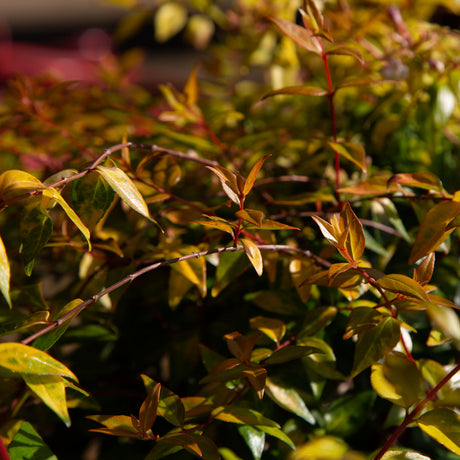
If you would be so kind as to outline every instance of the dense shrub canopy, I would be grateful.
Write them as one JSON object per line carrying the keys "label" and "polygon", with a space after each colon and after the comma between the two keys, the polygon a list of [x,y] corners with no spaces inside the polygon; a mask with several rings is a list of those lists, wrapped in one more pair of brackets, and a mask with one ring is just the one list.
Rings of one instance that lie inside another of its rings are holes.
{"label": "dense shrub canopy", "polygon": [[460,454],[460,395],[458,391],[460,324],[458,317],[460,192],[458,188],[460,123],[459,32],[433,22],[433,18],[460,13],[457,2],[427,1],[269,1],[156,1],[154,7],[126,4],[128,13],[114,37],[125,41],[145,22],[153,19],[158,42],[177,37],[205,54],[180,89],[165,81],[154,93],[126,78],[137,51],[102,61],[97,84],[58,81],[49,75],[11,78],[2,89],[0,103],[0,293],[0,436],[0,459],[44,458],[85,459],[145,458],[264,459],[456,459]]}

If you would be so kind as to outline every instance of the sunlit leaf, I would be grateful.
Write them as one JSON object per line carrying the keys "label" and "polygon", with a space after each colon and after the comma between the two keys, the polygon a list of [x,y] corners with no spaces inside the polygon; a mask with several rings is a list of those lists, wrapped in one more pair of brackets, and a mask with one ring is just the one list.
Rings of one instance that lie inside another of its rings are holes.
{"label": "sunlit leaf", "polygon": [[274,318],[270,318],[261,316],[258,316],[250,319],[250,328],[258,330],[265,334],[269,338],[278,343],[282,338],[285,334],[286,328],[285,324],[280,320]]}
{"label": "sunlit leaf", "polygon": [[249,383],[256,393],[259,399],[262,400],[265,390],[265,385],[267,374],[266,369],[261,367],[251,367],[253,368],[243,369],[242,375],[247,378]]}
{"label": "sunlit leaf", "polygon": [[382,364],[378,363],[372,365],[371,383],[373,388],[379,396],[390,401],[394,404],[407,408],[420,401],[425,397],[425,385],[416,366],[402,353],[393,352],[386,355]]}
{"label": "sunlit leaf", "polygon": [[301,47],[318,55],[322,55],[322,50],[319,39],[313,36],[312,32],[292,22],[286,20],[282,18],[278,18],[270,17],[269,19],[273,22],[279,27],[282,32],[290,38]]}
{"label": "sunlit leaf", "polygon": [[405,186],[414,187],[441,192],[443,189],[441,181],[436,175],[428,171],[422,171],[424,172],[408,173],[402,173],[394,175],[389,179],[388,184],[395,182]]}
{"label": "sunlit leaf", "polygon": [[104,166],[98,166],[97,170],[106,181],[112,188],[114,191],[128,206],[148,219],[155,222],[150,216],[147,206],[143,198],[131,180],[122,170],[115,166],[108,167]]}
{"label": "sunlit leaf", "polygon": [[257,428],[262,431],[282,441],[290,447],[291,449],[295,449],[295,445],[287,434],[283,432],[280,428],[271,426],[263,425],[258,425]]}
{"label": "sunlit leaf", "polygon": [[386,290],[394,293],[416,298],[422,301],[428,301],[428,297],[422,286],[416,281],[404,275],[398,274],[390,274],[380,278],[376,281],[377,285]]}
{"label": "sunlit leaf", "polygon": [[8,342],[6,343],[0,343],[0,366],[14,373],[23,375],[27,374],[43,376],[44,375],[53,375],[66,377],[78,382],[76,376],[64,365],[46,353],[42,351],[20,343]]}
{"label": "sunlit leaf", "polygon": [[255,460],[260,460],[262,456],[264,450],[265,444],[265,433],[252,426],[247,425],[243,425],[238,427],[238,431],[243,438],[246,444],[250,450],[254,459]]}
{"label": "sunlit leaf", "polygon": [[0,197],[6,201],[15,197],[31,191],[43,189],[45,187],[43,183],[35,177],[26,172],[18,170],[10,170],[0,174]]}
{"label": "sunlit leaf", "polygon": [[428,302],[427,307],[427,311],[428,315],[433,323],[438,329],[442,331],[445,336],[456,341],[456,342],[460,344],[460,320],[456,312],[452,308],[441,305],[436,305]]}
{"label": "sunlit leaf", "polygon": [[255,226],[260,228],[262,225],[263,216],[263,212],[257,210],[247,209],[238,210],[235,214],[237,217],[242,219],[255,225]]}
{"label": "sunlit leaf", "polygon": [[256,162],[249,173],[246,180],[244,184],[243,193],[245,196],[249,193],[253,186],[259,172],[262,166],[268,157],[272,155],[268,154],[267,154]]}
{"label": "sunlit leaf", "polygon": [[10,267],[8,257],[2,238],[0,236],[0,290],[3,296],[11,309],[11,305],[12,307],[10,296]]}
{"label": "sunlit leaf", "polygon": [[65,391],[66,384],[64,379],[59,375],[44,375],[28,373],[23,373],[22,376],[27,385],[36,395],[45,404],[68,426],[71,424],[66,402]]}
{"label": "sunlit leaf", "polygon": [[[365,248],[365,239],[362,225],[348,202],[347,201],[341,213],[341,219],[343,220],[345,239],[340,234],[338,243],[346,249],[344,256],[349,255],[355,261],[359,260],[363,253]],[[340,246],[339,251],[342,253]]]}
{"label": "sunlit leaf", "polygon": [[460,456],[460,416],[452,410],[445,408],[438,408],[424,414],[416,420],[417,425],[427,434],[448,449]]}
{"label": "sunlit leaf", "polygon": [[75,225],[82,234],[86,240],[88,245],[88,249],[91,250],[90,233],[89,229],[86,227],[79,217],[75,212],[67,203],[62,196],[56,189],[52,188],[48,188],[43,190],[43,196],[56,201],[62,208],[67,216]]}
{"label": "sunlit leaf", "polygon": [[291,95],[312,96],[323,96],[328,94],[328,91],[322,88],[318,87],[310,86],[299,85],[295,86],[290,86],[271,91],[263,96],[263,99],[278,95]]}
{"label": "sunlit leaf", "polygon": [[351,57],[355,59],[362,65],[364,65],[364,61],[363,57],[361,53],[358,49],[350,47],[346,45],[339,44],[327,45],[326,48],[325,55],[338,55],[347,56]]}
{"label": "sunlit leaf", "polygon": [[316,223],[319,227],[321,232],[328,242],[334,246],[337,247],[338,242],[338,238],[332,225],[328,222],[321,218],[317,216],[312,216],[312,218]]}
{"label": "sunlit leaf", "polygon": [[460,213],[460,203],[456,201],[445,201],[435,205],[433,208],[428,211],[420,225],[409,259],[409,264],[413,264],[419,259],[423,257],[437,249],[454,229],[448,227],[452,220],[456,218]]}
{"label": "sunlit leaf", "polygon": [[159,42],[165,42],[175,35],[185,26],[187,18],[187,9],[182,5],[172,1],[170,1],[161,5],[156,12],[154,19],[154,25],[155,39]]}
{"label": "sunlit leaf", "polygon": [[209,221],[194,221],[194,223],[221,230],[230,234],[232,236],[234,232],[234,228],[231,223],[227,221],[224,219],[213,216],[204,215],[204,217],[208,217]]}
{"label": "sunlit leaf", "polygon": [[280,428],[278,424],[272,420],[268,419],[259,412],[251,408],[234,405],[226,407],[217,407],[212,411],[212,415],[215,419],[230,423],[233,423],[247,425],[256,425]]}
{"label": "sunlit leaf", "polygon": [[138,438],[140,435],[139,431],[133,426],[132,418],[130,416],[122,415],[113,416],[107,415],[92,415],[86,417],[101,424],[106,428],[100,428],[90,429],[89,431],[102,433],[111,435],[115,436],[132,437]]}
{"label": "sunlit leaf", "polygon": [[309,410],[303,399],[295,388],[287,386],[282,382],[269,378],[266,382],[266,391],[268,396],[281,407],[297,415],[308,423],[312,424],[316,424],[316,419]]}
{"label": "sunlit leaf", "polygon": [[395,450],[388,451],[382,456],[382,460],[431,460],[431,458],[420,454],[416,452],[405,450],[399,450],[395,449]]}
{"label": "sunlit leaf", "polygon": [[236,179],[236,175],[224,167],[218,166],[215,167],[207,166],[206,167],[217,175],[221,183],[222,188],[224,192],[232,202],[233,201],[235,204],[240,205],[240,195],[237,184]]}
{"label": "sunlit leaf", "polygon": [[349,449],[344,440],[330,436],[324,436],[322,437],[317,437],[310,441],[297,447],[294,453],[291,453],[290,460],[301,460],[310,459],[318,460],[322,459],[335,460],[344,459],[346,453]]}
{"label": "sunlit leaf", "polygon": [[398,320],[388,316],[382,319],[378,325],[360,334],[356,347],[355,352],[352,373],[350,374],[354,377],[372,364],[376,363],[381,358],[395,347],[400,338],[400,326]]}
{"label": "sunlit leaf", "polygon": [[247,238],[241,238],[240,241],[244,248],[246,254],[251,263],[255,269],[258,275],[261,276],[263,272],[263,261],[262,256],[260,250],[255,242]]}

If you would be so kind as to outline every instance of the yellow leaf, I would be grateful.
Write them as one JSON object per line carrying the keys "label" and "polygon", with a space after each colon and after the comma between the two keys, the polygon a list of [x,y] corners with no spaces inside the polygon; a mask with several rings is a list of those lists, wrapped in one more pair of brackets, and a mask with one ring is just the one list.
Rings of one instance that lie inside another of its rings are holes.
{"label": "yellow leaf", "polygon": [[154,19],[155,39],[159,42],[164,42],[168,40],[178,33],[184,26],[187,20],[187,11],[185,7],[175,2],[167,2],[158,8]]}
{"label": "yellow leaf", "polygon": [[45,187],[40,180],[28,173],[18,170],[10,170],[0,174],[0,195],[5,201],[30,191],[43,189]]}
{"label": "yellow leaf", "polygon": [[28,373],[22,375],[27,385],[40,399],[44,403],[68,426],[71,424],[68,412],[65,394],[65,380],[59,375],[45,375],[27,374]]}
{"label": "yellow leaf", "polygon": [[251,263],[254,267],[258,275],[261,276],[263,272],[263,260],[260,251],[255,242],[249,239],[241,239],[240,241],[243,246],[247,256]]}
{"label": "yellow leaf", "polygon": [[11,309],[11,302],[9,293],[10,275],[10,269],[8,257],[4,245],[3,241],[0,236],[0,290],[8,304]]}

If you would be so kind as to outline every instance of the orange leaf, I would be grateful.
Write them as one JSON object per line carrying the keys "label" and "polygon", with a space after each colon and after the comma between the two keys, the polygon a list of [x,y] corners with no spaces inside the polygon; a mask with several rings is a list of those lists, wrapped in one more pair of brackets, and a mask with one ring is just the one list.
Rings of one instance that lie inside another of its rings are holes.
{"label": "orange leaf", "polygon": [[157,383],[151,390],[142,404],[139,413],[139,417],[140,427],[143,433],[149,430],[152,426],[156,418],[157,414],[158,405],[160,396],[161,384]]}
{"label": "orange leaf", "polygon": [[260,250],[257,246],[255,242],[249,239],[244,238],[240,240],[244,248],[246,254],[251,263],[255,269],[258,275],[261,276],[263,272],[263,261]]}
{"label": "orange leaf", "polygon": [[266,154],[263,158],[259,159],[256,163],[252,168],[244,184],[243,191],[244,196],[248,195],[249,191],[251,190],[253,186],[257,176],[262,166],[265,161],[271,154]]}

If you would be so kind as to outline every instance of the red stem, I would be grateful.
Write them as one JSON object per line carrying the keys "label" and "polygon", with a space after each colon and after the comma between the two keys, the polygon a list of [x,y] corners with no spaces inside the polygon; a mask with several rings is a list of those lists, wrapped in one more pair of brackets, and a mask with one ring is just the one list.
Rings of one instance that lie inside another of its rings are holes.
{"label": "red stem", "polygon": [[0,460],[10,460],[10,458],[6,448],[0,436]]}

